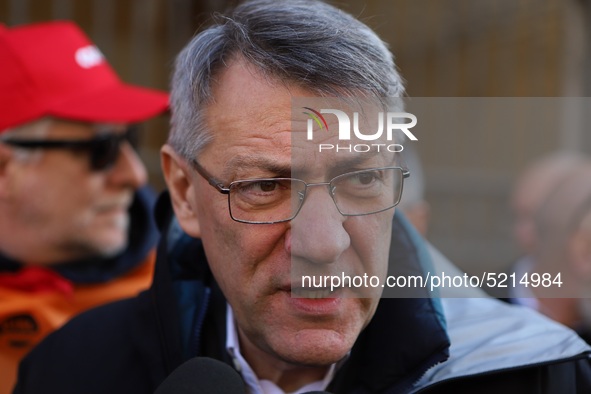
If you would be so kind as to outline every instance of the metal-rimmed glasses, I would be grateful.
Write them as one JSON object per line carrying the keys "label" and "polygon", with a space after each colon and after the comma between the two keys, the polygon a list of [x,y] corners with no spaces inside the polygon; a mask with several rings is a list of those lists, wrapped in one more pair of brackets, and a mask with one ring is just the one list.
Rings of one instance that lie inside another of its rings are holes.
{"label": "metal-rimmed glasses", "polygon": [[232,181],[227,187],[215,178],[195,160],[191,160],[191,164],[200,175],[212,186],[221,193],[228,195],[228,205],[231,218],[238,222],[254,224],[271,224],[289,221],[295,218],[303,206],[308,188],[316,186],[326,186],[331,197],[340,213],[345,216],[357,216],[373,214],[393,208],[400,202],[403,188],[403,179],[409,177],[410,173],[407,169],[399,167],[385,167],[366,169],[344,173],[335,177],[328,182],[308,183],[302,180],[294,178],[262,178]]}

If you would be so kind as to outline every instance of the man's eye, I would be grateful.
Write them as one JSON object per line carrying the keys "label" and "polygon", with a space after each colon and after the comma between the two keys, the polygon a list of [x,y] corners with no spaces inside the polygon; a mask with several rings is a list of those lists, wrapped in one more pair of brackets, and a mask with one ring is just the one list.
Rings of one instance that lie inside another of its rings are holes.
{"label": "man's eye", "polygon": [[270,193],[278,191],[284,189],[290,189],[278,181],[270,180],[261,180],[259,181],[253,181],[245,182],[238,187],[238,190],[242,193],[256,194],[259,193]]}
{"label": "man's eye", "polygon": [[371,183],[377,179],[376,174],[372,172],[373,173],[365,173],[359,174],[357,175],[357,179],[360,184],[366,185]]}
{"label": "man's eye", "polygon": [[263,192],[270,192],[274,191],[277,187],[278,186],[276,182],[272,181],[261,181],[256,183],[255,182],[255,187],[260,189]]}
{"label": "man's eye", "polygon": [[378,171],[368,171],[366,172],[356,173],[352,174],[346,178],[346,182],[353,186],[353,185],[364,186],[370,185],[378,181],[382,180],[382,174]]}

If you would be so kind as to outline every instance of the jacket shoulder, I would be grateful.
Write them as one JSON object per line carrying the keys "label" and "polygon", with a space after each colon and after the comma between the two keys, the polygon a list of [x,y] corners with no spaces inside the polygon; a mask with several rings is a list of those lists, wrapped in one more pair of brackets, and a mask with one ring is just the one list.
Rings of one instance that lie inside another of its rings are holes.
{"label": "jacket shoulder", "polygon": [[49,386],[53,392],[68,393],[139,393],[143,392],[151,393],[164,376],[161,361],[158,334],[154,327],[154,315],[150,307],[150,292],[143,292],[137,297],[119,301],[92,309],[77,316],[60,329],[47,336],[20,364],[17,384],[14,393],[45,393]]}
{"label": "jacket shoulder", "polygon": [[[572,393],[591,392],[591,348],[576,333],[529,308],[517,305],[511,305],[490,297],[478,289],[444,289],[440,294],[450,342],[450,359],[431,368],[415,385],[415,391],[422,393],[454,392],[461,393],[473,392],[486,393]],[[434,249],[429,249],[436,273],[461,274],[452,264]]]}
{"label": "jacket shoulder", "polygon": [[442,299],[451,343],[450,358],[445,362],[435,366],[425,374],[417,386],[423,388],[420,393],[443,392],[466,392],[545,393],[570,393],[591,392],[591,348],[571,330],[528,308],[507,304],[495,299],[484,298],[452,298]]}
{"label": "jacket shoulder", "polygon": [[462,394],[466,393],[495,394],[499,393],[510,394],[564,394],[587,393],[591,392],[591,368],[588,352],[566,359],[547,362],[540,364],[516,367],[503,370],[497,370],[473,375],[454,378],[442,381],[426,387],[415,392],[423,394],[454,393]]}

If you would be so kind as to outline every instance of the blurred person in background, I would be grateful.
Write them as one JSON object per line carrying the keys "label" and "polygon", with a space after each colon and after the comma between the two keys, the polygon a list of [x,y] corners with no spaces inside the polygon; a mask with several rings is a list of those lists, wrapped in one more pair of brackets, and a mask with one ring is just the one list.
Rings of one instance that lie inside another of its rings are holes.
{"label": "blurred person in background", "polygon": [[166,111],[168,98],[165,93],[124,84],[107,63],[100,52],[76,25],[66,21],[33,24],[10,28],[0,25],[0,393],[7,393],[13,387],[19,360],[43,338],[79,312],[103,303],[134,295],[151,283],[157,231],[152,219],[153,193],[146,187],[147,173],[132,144],[137,136],[130,126]]}
{"label": "blurred person in background", "polygon": [[510,204],[515,218],[513,232],[516,243],[527,260],[537,241],[535,231],[534,218],[537,211],[544,200],[569,174],[591,159],[582,154],[574,152],[559,151],[548,154],[535,160],[528,165],[519,176],[512,193]]}
{"label": "blurred person in background", "polygon": [[[513,303],[528,303],[540,312],[573,329],[589,343],[591,339],[591,307],[590,303],[591,291],[591,163],[587,162],[579,164],[564,174],[536,211],[534,217],[535,242],[530,252],[531,260],[526,271],[529,275],[530,282],[520,281],[516,288],[519,298],[513,298]],[[548,280],[540,285],[533,281],[544,276]],[[519,271],[517,278],[524,276]]]}
{"label": "blurred person in background", "polygon": [[[533,270],[536,264],[533,253],[540,243],[535,222],[536,216],[545,200],[576,170],[590,161],[585,155],[574,152],[558,151],[543,156],[529,163],[518,177],[513,190],[510,202],[514,217],[513,235],[522,256],[509,268],[508,273],[514,273],[520,277]],[[516,303],[538,309],[538,304],[536,298],[522,286],[511,286],[505,289],[498,288],[492,289],[495,295],[511,303]]]}

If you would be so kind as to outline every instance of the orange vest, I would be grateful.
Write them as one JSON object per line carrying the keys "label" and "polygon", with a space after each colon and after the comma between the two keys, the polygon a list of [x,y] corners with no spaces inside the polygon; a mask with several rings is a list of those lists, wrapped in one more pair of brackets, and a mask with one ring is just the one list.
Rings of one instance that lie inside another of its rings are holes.
{"label": "orange vest", "polygon": [[19,361],[38,343],[47,335],[60,327],[77,314],[93,307],[113,301],[134,296],[141,291],[148,288],[151,284],[155,259],[155,251],[151,251],[146,261],[126,274],[106,283],[86,285],[68,284],[51,289],[33,292],[11,288],[0,287],[0,394],[10,394],[16,381],[16,375]]}

